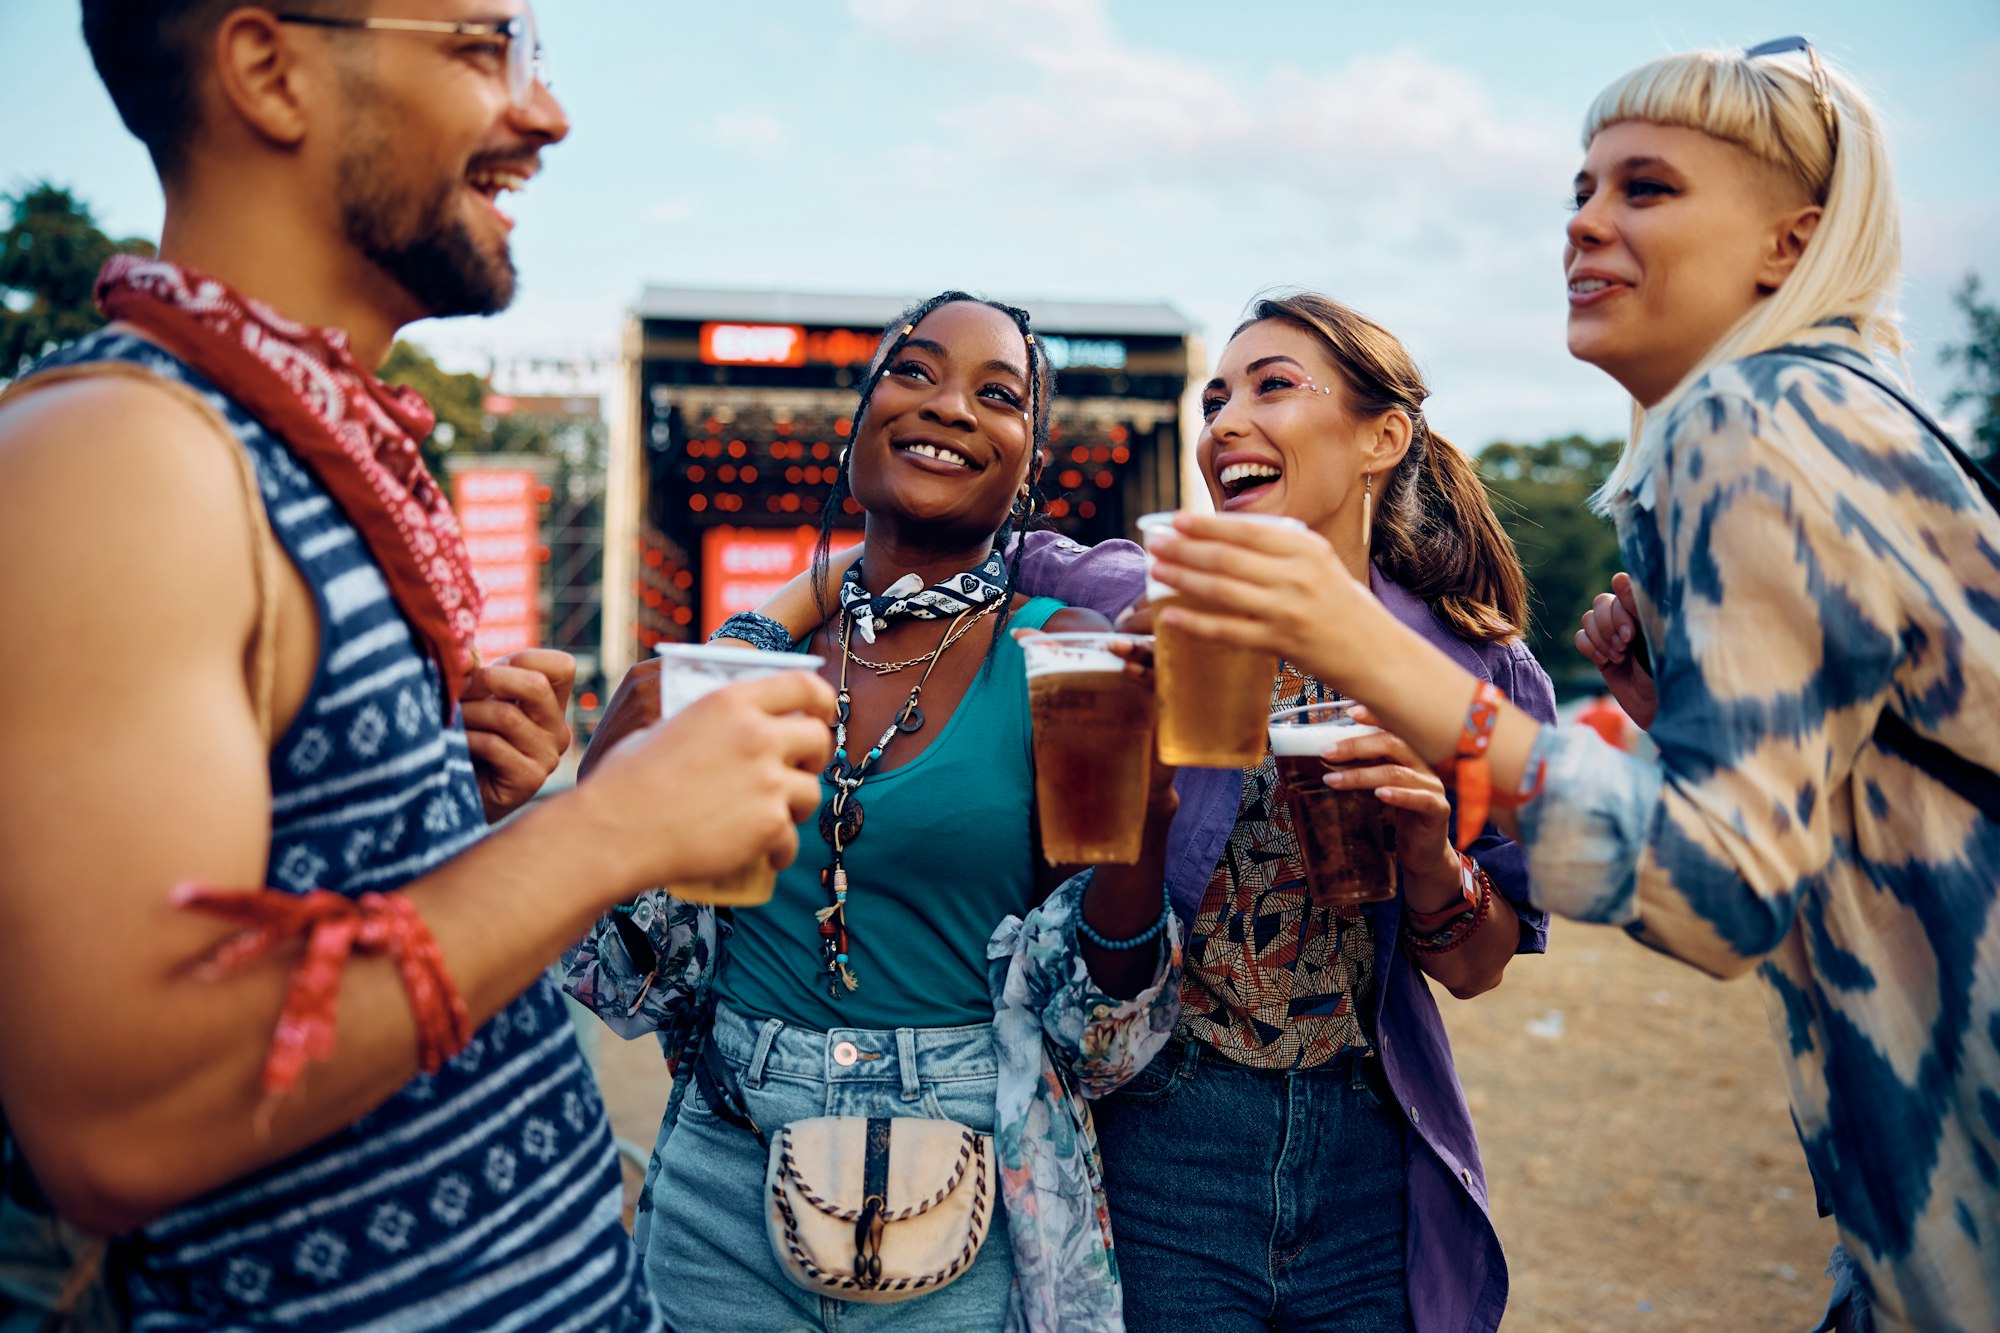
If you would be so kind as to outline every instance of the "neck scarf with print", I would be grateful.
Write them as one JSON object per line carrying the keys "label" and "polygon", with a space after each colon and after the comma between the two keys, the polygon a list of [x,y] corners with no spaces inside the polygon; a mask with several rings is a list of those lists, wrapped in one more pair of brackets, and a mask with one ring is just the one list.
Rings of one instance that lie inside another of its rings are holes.
{"label": "neck scarf with print", "polygon": [[997,548],[980,565],[926,588],[915,573],[904,574],[879,595],[871,595],[862,583],[860,560],[848,569],[840,589],[840,604],[865,642],[874,643],[877,633],[899,619],[925,620],[948,619],[1008,596],[1007,573]]}
{"label": "neck scarf with print", "polygon": [[402,613],[441,670],[448,718],[476,661],[473,637],[484,601],[456,517],[419,455],[418,443],[434,425],[434,415],[416,391],[384,384],[354,359],[343,331],[301,325],[212,278],[167,261],[120,254],[109,261],[98,277],[95,298],[106,317],[127,323],[200,372],[274,434],[319,480],[366,543]]}

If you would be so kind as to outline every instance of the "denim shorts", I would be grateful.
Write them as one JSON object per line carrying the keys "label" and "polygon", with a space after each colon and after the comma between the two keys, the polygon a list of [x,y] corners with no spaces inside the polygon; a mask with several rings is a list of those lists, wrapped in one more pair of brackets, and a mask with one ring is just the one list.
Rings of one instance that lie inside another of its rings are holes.
{"label": "denim shorts", "polygon": [[1205,1333],[1249,1333],[1271,1329],[1398,1333],[1411,1327],[1406,1284],[1406,1125],[1374,1055],[1352,1049],[1309,1071],[1264,1071],[1236,1065],[1202,1045],[1176,1040],[1134,1079],[1095,1107],[1128,1328],[1134,1333],[1197,1329]]}
{"label": "denim shorts", "polygon": [[[972,1268],[941,1290],[887,1306],[845,1302],[813,1295],[794,1285],[779,1266],[768,1239],[763,1188],[768,1154],[747,1129],[720,1120],[691,1081],[676,1117],[664,1124],[649,1168],[635,1241],[641,1248],[646,1280],[669,1327],[681,1333],[791,1333],[796,1330],[907,1330],[911,1333],[996,1329],[1004,1325],[1013,1273],[1005,1208],[996,1208],[988,1236]],[[923,1029],[814,1031],[771,1020],[753,1021],[723,1006],[708,1039],[740,1085],[749,1115],[769,1135],[792,1121],[830,1115],[951,1119],[989,1135],[994,1127],[997,1069],[991,1025]]]}

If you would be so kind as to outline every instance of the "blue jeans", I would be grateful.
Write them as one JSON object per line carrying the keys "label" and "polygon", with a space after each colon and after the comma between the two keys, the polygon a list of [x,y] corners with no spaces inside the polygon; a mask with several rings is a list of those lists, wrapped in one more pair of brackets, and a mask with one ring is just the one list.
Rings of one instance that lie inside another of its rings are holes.
{"label": "blue jeans", "polygon": [[1175,1041],[1128,1085],[1098,1104],[1095,1115],[1103,1156],[1127,1326],[1136,1333],[1188,1329],[1209,1333],[1280,1329],[1401,1333],[1411,1327],[1405,1280],[1405,1123],[1386,1088],[1378,1059],[1351,1051],[1316,1069],[1294,1072],[1259,1071],[1233,1064],[1206,1047]]}
{"label": "blue jeans", "polygon": [[[944,1289],[888,1305],[843,1302],[810,1294],[790,1281],[773,1254],[766,1227],[764,1187],[767,1153],[749,1131],[718,1118],[691,1079],[677,1116],[662,1127],[645,1184],[648,1198],[635,1231],[649,1287],[668,1325],[680,1333],[794,1333],[805,1330],[896,1330],[901,1333],[944,1333],[1001,1328],[1011,1292],[1013,1271],[1005,1209],[996,1209],[987,1239],[972,1267]],[[925,1029],[812,1031],[773,1020],[755,1022],[720,1007],[710,1038],[740,1086],[750,1115],[767,1135],[793,1121],[826,1115],[927,1117],[954,1120],[989,1135],[994,1127],[997,1067],[990,1025]]]}

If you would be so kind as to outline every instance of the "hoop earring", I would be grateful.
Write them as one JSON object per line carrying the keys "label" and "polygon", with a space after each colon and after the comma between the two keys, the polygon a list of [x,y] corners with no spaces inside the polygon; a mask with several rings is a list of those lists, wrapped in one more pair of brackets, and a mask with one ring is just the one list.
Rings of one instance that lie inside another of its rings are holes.
{"label": "hoop earring", "polygon": [[1363,551],[1365,556],[1371,551],[1372,529],[1372,474],[1364,473],[1364,493],[1362,505],[1362,523]]}

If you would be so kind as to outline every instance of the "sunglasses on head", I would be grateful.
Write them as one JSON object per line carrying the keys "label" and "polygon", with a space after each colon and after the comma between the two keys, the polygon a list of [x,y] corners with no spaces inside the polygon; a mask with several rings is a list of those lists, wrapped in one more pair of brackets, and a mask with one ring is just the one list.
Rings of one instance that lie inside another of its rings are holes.
{"label": "sunglasses on head", "polygon": [[1830,88],[1830,82],[1818,54],[1808,39],[1795,35],[1766,41],[1744,51],[1745,58],[1750,59],[1787,54],[1803,51],[1809,60],[1810,83],[1818,110],[1830,142],[1837,149],[1839,140],[1838,123]]}

